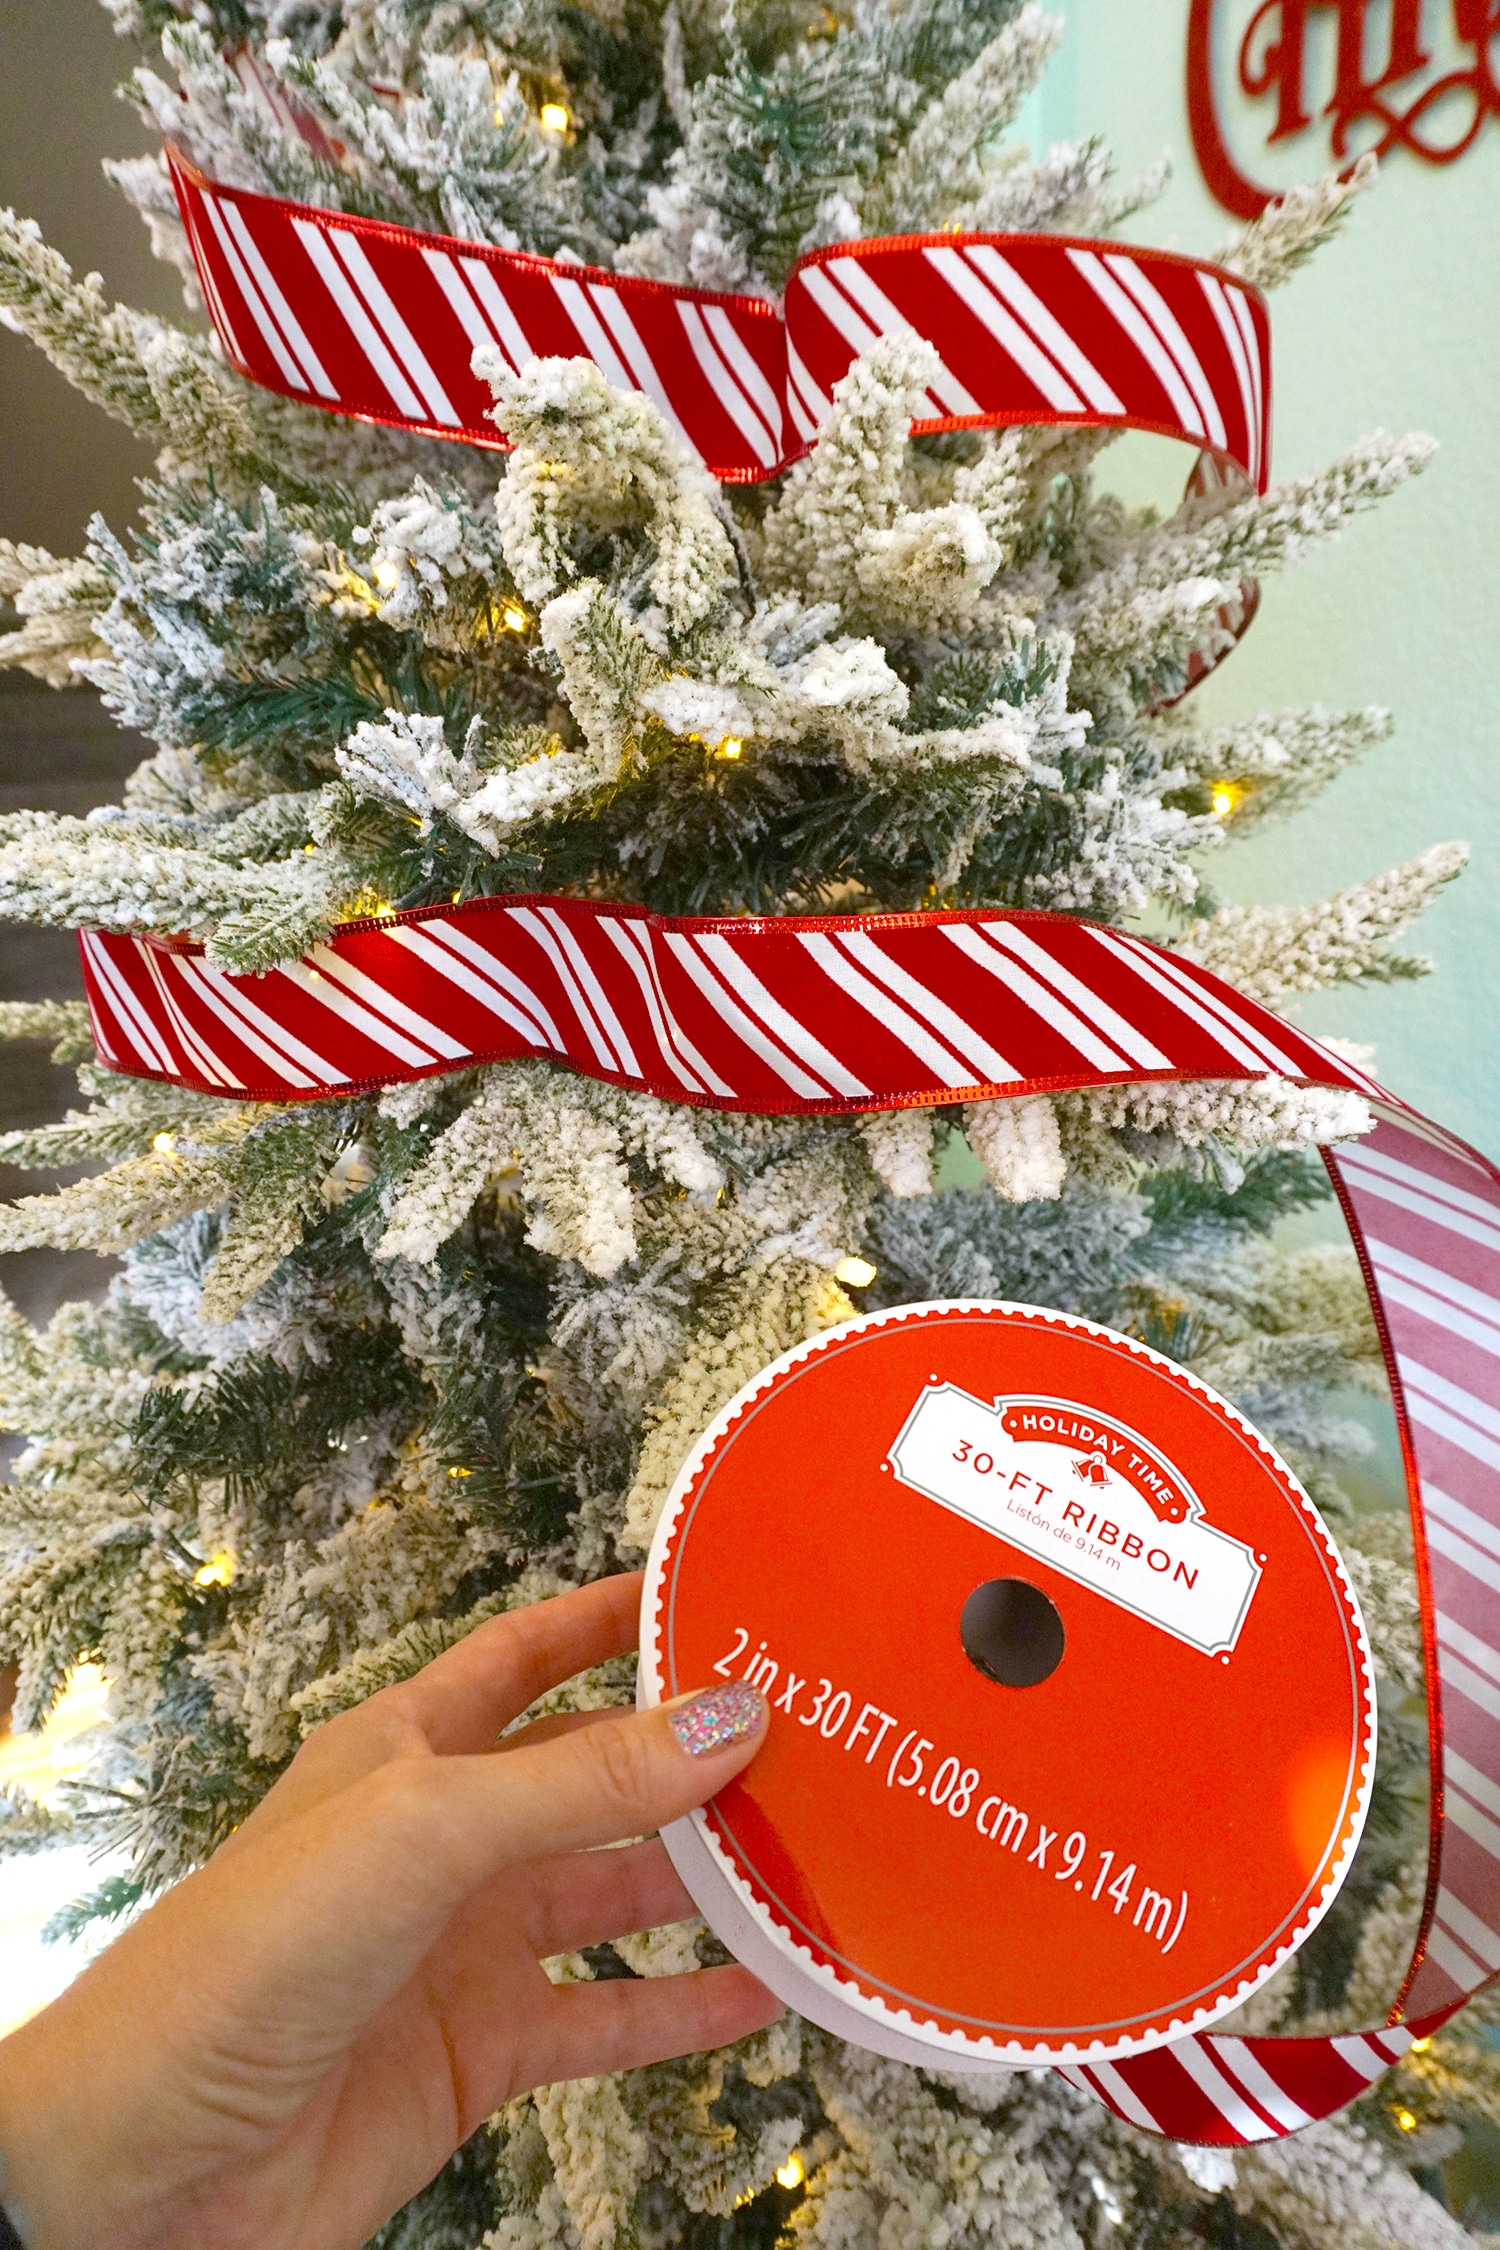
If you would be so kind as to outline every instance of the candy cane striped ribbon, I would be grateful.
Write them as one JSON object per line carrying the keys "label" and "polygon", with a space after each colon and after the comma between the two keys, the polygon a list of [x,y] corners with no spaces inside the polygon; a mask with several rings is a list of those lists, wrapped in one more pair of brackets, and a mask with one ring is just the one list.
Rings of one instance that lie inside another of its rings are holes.
{"label": "candy cane striped ribbon", "polygon": [[489,415],[492,396],[470,367],[476,346],[495,346],[517,372],[534,356],[585,356],[617,386],[651,396],[689,452],[723,482],[759,482],[807,451],[837,381],[879,335],[915,330],[942,354],[914,432],[1031,423],[1135,426],[1184,439],[1235,467],[1259,490],[1266,486],[1270,406],[1269,328],[1261,296],[1230,271],[1170,253],[1068,237],[945,234],[856,241],[811,253],[793,267],[782,308],[756,297],[719,295],[419,232],[212,183],[169,144],[167,157],[208,310],[226,357],[244,376],[273,391],[334,411],[479,445],[504,445]]}
{"label": "candy cane striped ribbon", "polygon": [[273,1100],[325,1099],[499,1059],[532,1055],[679,1102],[750,1111],[859,1112],[1139,1080],[1284,1078],[1362,1092],[1376,1109],[1375,1131],[1326,1155],[1362,1260],[1387,1359],[1407,1468],[1423,1605],[1434,1782],[1429,1891],[1412,1967],[1387,2027],[1335,2038],[1263,2039],[1201,2034],[1126,2060],[1073,2067],[1064,2074],[1133,2124],[1185,2141],[1237,2145],[1288,2133],[1345,2105],[1500,1971],[1500,1171],[1341,1059],[1196,965],[1120,932],[1049,914],[964,912],[806,919],[675,919],[572,899],[531,896],[484,900],[346,925],[300,960],[254,976],[224,973],[185,941],[81,932],[86,987],[99,1057],[112,1069],[226,1096]]}
{"label": "candy cane striped ribbon", "polygon": [[536,1055],[669,1100],[759,1112],[875,1109],[1119,1081],[1279,1076],[1364,1091],[1362,1074],[1195,965],[1120,933],[1058,915],[961,912],[811,918],[666,918],[632,906],[526,895],[479,900],[346,924],[300,959],[256,975],[232,975],[209,964],[199,946],[153,937],[81,932],[86,983],[99,1053],[113,1068],[239,1099],[298,1100],[345,1094],[499,1059]]}
{"label": "candy cane striped ribbon", "polygon": [[1388,1097],[1378,1102],[1375,1131],[1326,1155],[1360,1256],[1384,1346],[1407,1468],[1422,1599],[1432,1766],[1432,1823],[1428,1889],[1420,1935],[1402,1992],[1386,2028],[1331,2039],[1192,2037],[1125,2061],[1069,2069],[1064,2074],[1129,2122],[1180,2140],[1234,2146],[1293,2132],[1361,2094],[1418,2039],[1427,2038],[1500,1971],[1500,1367],[1500,1173],[1467,1145]]}

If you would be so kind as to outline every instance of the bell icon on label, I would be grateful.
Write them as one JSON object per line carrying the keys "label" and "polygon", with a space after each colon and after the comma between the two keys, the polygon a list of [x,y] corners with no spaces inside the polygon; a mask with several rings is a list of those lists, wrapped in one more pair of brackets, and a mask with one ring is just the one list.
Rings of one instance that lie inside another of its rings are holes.
{"label": "bell icon on label", "polygon": [[1104,1486],[1108,1480],[1107,1467],[1102,1453],[1096,1451],[1075,1463],[1073,1473],[1079,1480],[1096,1487]]}

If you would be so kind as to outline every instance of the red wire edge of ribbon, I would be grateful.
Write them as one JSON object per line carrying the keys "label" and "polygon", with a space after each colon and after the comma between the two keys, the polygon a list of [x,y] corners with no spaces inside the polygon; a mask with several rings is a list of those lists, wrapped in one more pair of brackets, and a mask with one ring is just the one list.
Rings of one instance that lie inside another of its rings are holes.
{"label": "red wire edge of ribbon", "polygon": [[1180,255],[1102,240],[1048,235],[929,234],[856,241],[820,249],[796,261],[780,308],[760,298],[713,293],[441,236],[213,183],[169,142],[165,154],[211,320],[229,363],[259,386],[332,412],[481,446],[504,447],[490,414],[491,395],[469,364],[476,346],[495,346],[517,374],[532,356],[586,356],[619,387],[651,396],[688,450],[721,482],[762,482],[807,453],[836,383],[879,335],[915,329],[943,359],[913,433],[1026,424],[1133,427],[1182,439],[1231,464],[1260,491],[1266,487],[1270,421],[1270,329],[1262,295],[1229,270]]}
{"label": "red wire edge of ribbon", "polygon": [[154,937],[80,931],[86,989],[100,1062],[115,1070],[238,1099],[333,1099],[507,1057],[533,1056],[674,1101],[736,1110],[847,1114],[1115,1083],[1280,1078],[1361,1092],[1376,1111],[1374,1132],[1324,1153],[1358,1251],[1387,1362],[1405,1459],[1421,1594],[1433,1774],[1429,1886],[1411,1968],[1386,2026],[1334,2038],[1238,2038],[1209,2031],[1118,2062],[1069,2066],[1063,2074],[1134,2125],[1183,2141],[1234,2147],[1294,2131],[1350,2102],[1500,1972],[1500,1426],[1493,1369],[1500,1354],[1500,1170],[1351,1065],[1192,962],[1112,929],[1053,914],[964,912],[794,918],[668,918],[634,907],[522,894],[344,925],[300,961],[251,977],[211,969],[197,945]]}

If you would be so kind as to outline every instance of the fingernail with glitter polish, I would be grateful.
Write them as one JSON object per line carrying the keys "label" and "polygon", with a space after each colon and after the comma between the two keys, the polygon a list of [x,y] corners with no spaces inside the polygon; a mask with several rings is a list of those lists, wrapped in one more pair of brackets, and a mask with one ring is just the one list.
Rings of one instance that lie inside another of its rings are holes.
{"label": "fingernail with glitter polish", "polygon": [[767,1704],[760,1691],[744,1682],[734,1682],[722,1687],[710,1687],[687,1697],[668,1710],[669,1723],[680,1745],[689,1756],[701,1756],[747,1739],[760,1730],[766,1716]]}

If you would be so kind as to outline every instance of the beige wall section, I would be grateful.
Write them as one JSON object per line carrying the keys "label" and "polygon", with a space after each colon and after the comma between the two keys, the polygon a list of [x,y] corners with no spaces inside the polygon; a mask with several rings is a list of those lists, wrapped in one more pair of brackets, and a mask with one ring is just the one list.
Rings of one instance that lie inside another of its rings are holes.
{"label": "beige wall section", "polygon": [[[1355,212],[1346,235],[1270,299],[1275,347],[1275,471],[1289,475],[1328,461],[1364,431],[1427,429],[1443,447],[1424,477],[1355,524],[1339,543],[1270,584],[1254,629],[1199,700],[1219,720],[1295,703],[1389,707],[1396,732],[1295,820],[1214,859],[1208,872],[1231,899],[1303,904],[1447,837],[1471,841],[1474,861],[1408,941],[1436,958],[1439,974],[1417,984],[1314,996],[1301,1009],[1306,1027],[1373,1041],[1386,1082],[1494,1155],[1500,1155],[1500,634],[1495,597],[1500,551],[1500,119],[1490,118],[1469,154],[1442,170],[1397,153]],[[1127,229],[1135,238],[1206,254],[1234,224],[1203,189],[1188,136],[1184,91],[1185,0],[1068,0],[1068,40],[1042,91],[1040,124],[1048,137],[1101,132],[1128,175],[1168,148],[1176,173],[1168,194]],[[1235,94],[1224,106],[1261,180],[1315,177],[1327,133],[1284,142],[1279,170],[1263,150],[1266,110]],[[1436,40],[1452,17],[1448,0],[1424,0],[1424,30]],[[1315,101],[1326,98],[1325,58],[1312,56],[1307,83]],[[1223,0],[1215,13],[1241,29],[1251,9]],[[1370,10],[1372,47],[1385,12],[1377,0]],[[1160,461],[1136,473],[1162,478]]]}
{"label": "beige wall section", "polygon": [[[38,221],[46,237],[80,273],[99,270],[112,297],[159,312],[181,310],[176,275],[151,259],[144,227],[99,169],[102,157],[140,153],[153,145],[144,128],[114,93],[135,58],[131,45],[117,38],[97,0],[0,0],[0,202]],[[118,525],[128,517],[136,500],[132,480],[149,468],[150,451],[73,392],[28,343],[0,328],[0,533],[75,553],[90,514],[97,508]]]}
{"label": "beige wall section", "polygon": [[[152,261],[141,223],[99,171],[100,158],[148,148],[146,132],[113,94],[131,59],[95,0],[0,0],[0,201],[33,218],[79,272],[99,269],[114,296],[163,312],[181,304],[175,276]],[[0,533],[74,554],[95,508],[118,526],[129,520],[137,499],[133,480],[150,467],[150,451],[72,391],[29,344],[0,327]],[[0,672],[0,814],[34,806],[81,814],[97,803],[118,800],[122,779],[150,746],[115,726],[90,690],[53,694],[16,672]],[[37,1250],[0,1258],[0,1282],[29,1318],[45,1321],[61,1301],[101,1293],[117,1262],[83,1253]],[[81,997],[76,946],[69,932],[0,923],[0,998]],[[77,1095],[71,1073],[50,1066],[45,1045],[26,1041],[6,1050],[0,1080],[0,1130],[55,1120]],[[45,1191],[67,1178],[0,1166],[0,1198]],[[29,1973],[11,1949],[6,1968]]]}

